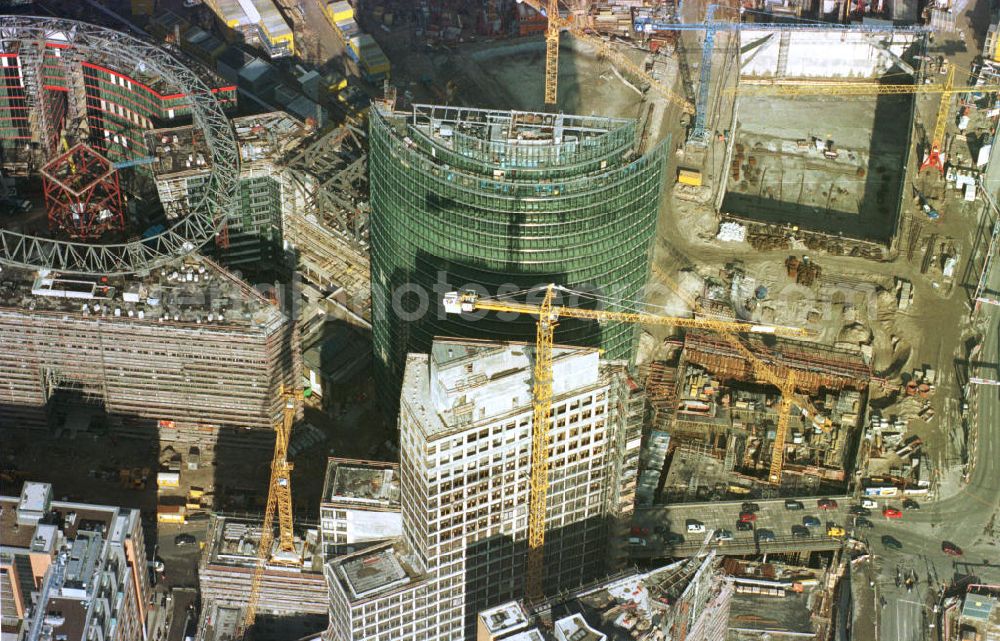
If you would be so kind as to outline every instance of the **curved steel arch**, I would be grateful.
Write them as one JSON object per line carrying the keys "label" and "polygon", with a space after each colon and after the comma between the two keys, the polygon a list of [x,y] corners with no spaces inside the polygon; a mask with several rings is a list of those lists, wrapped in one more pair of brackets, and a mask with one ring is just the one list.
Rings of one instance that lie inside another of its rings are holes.
{"label": "curved steel arch", "polygon": [[190,96],[193,122],[205,139],[211,158],[211,174],[203,195],[187,213],[163,232],[144,240],[115,244],[93,244],[32,236],[0,229],[0,263],[36,269],[43,268],[70,273],[115,275],[147,271],[196,250],[212,240],[224,225],[236,202],[239,172],[239,152],[231,123],[210,90],[198,76],[166,50],[122,32],[84,22],[46,17],[0,15],[0,51],[10,51],[14,42],[22,49],[44,47],[45,42],[68,44],[80,52],[99,52],[102,62],[111,61],[116,69],[131,70],[141,66]]}

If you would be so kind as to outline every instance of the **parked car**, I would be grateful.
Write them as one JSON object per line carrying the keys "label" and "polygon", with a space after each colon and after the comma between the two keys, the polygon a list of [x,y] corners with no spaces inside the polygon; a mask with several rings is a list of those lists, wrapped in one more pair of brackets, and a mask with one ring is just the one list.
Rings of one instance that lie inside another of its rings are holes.
{"label": "parked car", "polygon": [[855,527],[862,528],[873,528],[874,526],[873,522],[869,519],[862,516],[860,516],[855,518]]}
{"label": "parked car", "polygon": [[175,536],[174,541],[175,545],[179,547],[187,545],[193,545],[197,543],[196,537],[190,534],[186,533],[182,533]]}
{"label": "parked car", "polygon": [[736,527],[737,531],[753,531],[754,527],[753,523],[749,522],[737,522]]}
{"label": "parked car", "polygon": [[701,522],[694,519],[688,519],[686,522],[687,533],[705,533],[705,525]]}
{"label": "parked car", "polygon": [[861,505],[866,508],[874,509],[878,508],[878,503],[875,499],[865,498],[861,500]]}
{"label": "parked car", "polygon": [[760,542],[772,542],[776,540],[776,536],[772,530],[763,528],[756,529],[755,536],[756,540]]}
{"label": "parked car", "polygon": [[827,498],[822,498],[817,501],[817,505],[819,509],[826,510],[830,510],[835,509],[839,506],[836,500]]}
{"label": "parked car", "polygon": [[754,502],[747,501],[742,503],[741,507],[741,511],[746,512],[750,512],[757,513],[760,509],[760,505]]}
{"label": "parked car", "polygon": [[920,510],[920,504],[912,498],[908,498],[903,501],[902,506],[904,510]]}
{"label": "parked car", "polygon": [[862,516],[866,517],[871,516],[871,509],[867,508],[860,505],[854,505],[849,508],[849,513],[853,515]]}
{"label": "parked car", "polygon": [[903,515],[901,510],[887,506],[882,511],[884,517],[891,519],[901,519]]}
{"label": "parked car", "polygon": [[800,501],[792,499],[786,499],[784,503],[786,510],[804,510],[804,504]]}
{"label": "parked car", "polygon": [[827,536],[834,537],[842,537],[846,535],[845,531],[842,527],[835,525],[830,525],[827,530]]}
{"label": "parked car", "polygon": [[808,515],[802,517],[802,524],[807,527],[820,527],[821,523],[819,519],[814,516]]}
{"label": "parked car", "polygon": [[646,539],[639,537],[635,537],[633,536],[628,538],[628,544],[632,546],[636,546],[643,547],[647,545]]}
{"label": "parked car", "polygon": [[811,536],[811,532],[806,526],[800,525],[792,525],[791,530],[792,536],[797,537],[807,537]]}
{"label": "parked car", "polygon": [[902,549],[903,546],[902,543],[890,535],[882,535],[881,540],[882,544],[887,548],[898,550]]}
{"label": "parked car", "polygon": [[752,512],[740,512],[738,521],[743,522],[754,522],[758,519],[756,513]]}
{"label": "parked car", "polygon": [[734,537],[731,531],[724,529],[717,529],[714,533],[714,539],[721,542],[724,541],[730,541],[734,539]]}
{"label": "parked car", "polygon": [[947,554],[953,556],[962,556],[963,552],[961,548],[957,545],[949,541],[942,541],[942,551]]}

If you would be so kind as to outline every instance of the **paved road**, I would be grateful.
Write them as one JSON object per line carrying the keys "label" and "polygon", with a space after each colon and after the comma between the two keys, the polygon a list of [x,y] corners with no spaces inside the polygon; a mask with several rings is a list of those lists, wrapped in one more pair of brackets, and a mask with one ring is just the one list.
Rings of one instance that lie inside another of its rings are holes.
{"label": "paved road", "polygon": [[[901,551],[887,550],[873,538],[874,566],[879,593],[885,602],[881,610],[881,639],[908,641],[935,637],[930,627],[936,618],[933,608],[939,589],[956,581],[970,581],[969,574],[986,583],[1000,583],[1000,549],[995,532],[1000,532],[996,525],[1000,502],[1000,388],[980,389],[978,400],[979,434],[974,466],[967,486],[959,493],[947,499],[927,505],[918,512],[906,512],[902,521],[877,524],[875,534],[890,533],[904,544]],[[982,357],[988,361],[1000,358],[998,335],[1000,315],[990,321]],[[916,572],[919,581],[911,592],[895,585],[896,566]],[[956,558],[942,553],[941,544],[945,539],[963,548],[964,556]]]}
{"label": "paved road", "polygon": [[[734,541],[722,543],[720,548],[731,554],[755,553],[754,531],[739,531],[736,526],[742,502],[719,502],[675,504],[637,510],[633,520],[634,526],[648,529],[649,533],[643,537],[648,543],[643,546],[632,546],[630,554],[636,558],[648,558],[662,556],[682,556],[696,553],[704,539],[704,534],[686,532],[688,520],[694,520],[703,523],[707,531],[726,529],[734,535]],[[763,546],[760,551],[797,551],[836,548],[837,541],[826,536],[827,522],[842,526],[851,534],[854,519],[847,513],[851,502],[850,497],[833,497],[839,503],[836,509],[822,510],[817,507],[817,499],[802,499],[804,510],[787,510],[783,500],[755,500],[760,507],[754,527],[771,530],[775,534],[776,542]],[[792,525],[802,525],[804,516],[813,516],[819,519],[821,527],[810,528],[811,537],[793,538],[791,531]],[[667,543],[662,535],[655,534],[657,526],[685,538],[683,542]],[[881,515],[873,512],[872,521],[882,519]]]}

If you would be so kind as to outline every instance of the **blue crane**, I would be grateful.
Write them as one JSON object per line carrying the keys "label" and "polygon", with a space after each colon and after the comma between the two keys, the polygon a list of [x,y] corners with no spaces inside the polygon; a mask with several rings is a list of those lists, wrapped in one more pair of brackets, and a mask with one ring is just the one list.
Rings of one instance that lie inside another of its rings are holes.
{"label": "blue crane", "polygon": [[120,170],[132,167],[151,164],[157,159],[152,156],[148,156],[135,159],[116,162],[112,164],[113,168],[116,170]]}

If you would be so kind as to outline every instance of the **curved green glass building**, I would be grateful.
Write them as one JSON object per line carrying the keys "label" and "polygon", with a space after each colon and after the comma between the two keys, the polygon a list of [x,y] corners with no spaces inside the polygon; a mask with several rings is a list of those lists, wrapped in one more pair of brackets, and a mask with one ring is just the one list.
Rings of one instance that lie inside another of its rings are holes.
{"label": "curved green glass building", "polygon": [[[374,347],[379,388],[395,408],[407,352],[428,352],[434,336],[534,341],[534,319],[508,320],[494,314],[472,318],[445,315],[440,303],[443,292],[471,288],[492,296],[555,282],[576,290],[598,291],[617,300],[636,301],[647,281],[662,186],[666,141],[644,155],[638,155],[635,120],[423,105],[415,105],[408,111],[389,111],[385,106],[373,106],[370,119],[371,255]],[[638,330],[636,326],[564,320],[557,329],[556,342],[604,348],[606,359],[632,359]],[[567,303],[587,306],[588,299]]]}

